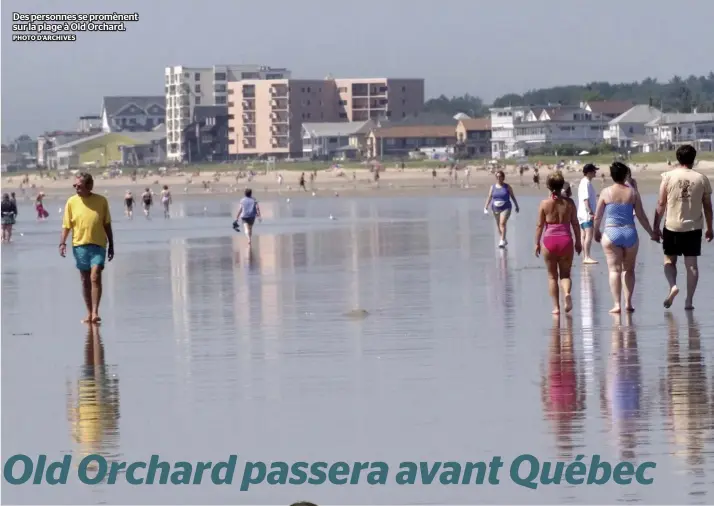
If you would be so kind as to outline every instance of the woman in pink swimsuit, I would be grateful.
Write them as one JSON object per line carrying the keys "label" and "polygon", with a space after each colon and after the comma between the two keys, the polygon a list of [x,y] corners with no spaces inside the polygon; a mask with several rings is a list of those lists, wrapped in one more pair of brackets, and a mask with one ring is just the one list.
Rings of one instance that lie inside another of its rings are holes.
{"label": "woman in pink swimsuit", "polygon": [[560,314],[559,282],[564,293],[565,311],[569,312],[572,308],[570,274],[575,250],[579,255],[582,249],[576,208],[572,200],[562,196],[562,190],[565,183],[562,173],[558,170],[547,177],[546,184],[550,192],[550,197],[542,201],[539,207],[535,241],[535,255],[540,257],[541,249],[541,238],[544,250],[543,255],[548,272],[549,292],[553,302],[553,314]]}

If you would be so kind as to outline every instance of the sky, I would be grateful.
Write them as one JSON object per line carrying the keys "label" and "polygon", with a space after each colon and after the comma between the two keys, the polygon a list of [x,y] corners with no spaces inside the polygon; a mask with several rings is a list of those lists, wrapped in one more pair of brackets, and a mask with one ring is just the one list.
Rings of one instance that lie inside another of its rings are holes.
{"label": "sky", "polygon": [[[255,63],[291,69],[295,78],[350,77],[424,77],[427,97],[470,93],[488,101],[509,92],[521,93],[533,88],[598,81],[629,82],[652,76],[665,81],[674,75],[707,74],[714,69],[714,40],[710,26],[714,17],[714,0],[597,0],[452,0],[448,2],[421,0],[124,0],[120,1],[73,0],[2,0],[0,27],[1,136],[4,142],[23,133],[35,136],[47,130],[75,128],[80,114],[99,114],[103,95],[163,95],[164,67],[173,65],[210,66],[214,64]],[[139,22],[127,23],[126,33],[78,33],[75,42],[12,42],[12,13],[89,13],[114,12],[139,13]]]}

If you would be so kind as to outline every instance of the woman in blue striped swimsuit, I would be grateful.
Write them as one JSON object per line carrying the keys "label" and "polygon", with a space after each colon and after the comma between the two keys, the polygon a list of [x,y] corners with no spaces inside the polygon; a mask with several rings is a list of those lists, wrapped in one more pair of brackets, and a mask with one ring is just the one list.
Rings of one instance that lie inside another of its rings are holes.
{"label": "woman in blue striped swimsuit", "polygon": [[[659,241],[658,237],[653,231],[646,215],[638,192],[626,184],[630,169],[622,162],[615,162],[609,169],[614,184],[602,191],[597,207],[594,224],[596,242],[601,242],[606,256],[609,272],[609,281],[614,304],[609,313],[620,313],[623,285],[626,311],[633,312],[632,298],[635,284],[635,266],[639,244],[637,231],[635,225],[635,216],[653,241]],[[605,221],[604,235],[600,227],[603,217]]]}
{"label": "woman in blue striped swimsuit", "polygon": [[512,188],[509,184],[505,183],[505,173],[500,169],[496,174],[497,183],[491,186],[484,208],[484,213],[488,214],[490,206],[497,225],[500,236],[499,248],[504,248],[507,244],[506,234],[507,232],[507,222],[510,216],[513,202],[517,214],[519,211],[519,206]]}

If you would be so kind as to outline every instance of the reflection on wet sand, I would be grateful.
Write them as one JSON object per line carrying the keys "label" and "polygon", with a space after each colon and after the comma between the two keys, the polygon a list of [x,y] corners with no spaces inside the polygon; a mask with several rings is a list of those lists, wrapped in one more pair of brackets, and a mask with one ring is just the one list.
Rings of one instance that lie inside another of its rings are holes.
{"label": "reflection on wet sand", "polygon": [[68,417],[73,439],[79,446],[75,462],[90,454],[99,454],[108,459],[117,457],[119,430],[119,390],[118,379],[108,369],[105,363],[104,347],[98,325],[88,325],[84,353],[84,362],[76,387],[76,397],[73,385],[69,384],[67,394]]}
{"label": "reflection on wet sand", "polygon": [[631,314],[624,314],[621,319],[620,315],[611,315],[613,320],[610,361],[608,367],[606,380],[601,382],[601,409],[616,438],[622,460],[634,460],[636,456],[636,448],[638,444],[638,435],[646,432],[642,424],[646,421],[641,404],[642,400],[642,374],[639,355],[636,330],[632,323]]}
{"label": "reflection on wet sand", "polygon": [[668,328],[667,365],[662,384],[663,396],[662,405],[672,433],[675,447],[674,453],[685,460],[691,472],[698,476],[703,475],[705,463],[704,444],[710,437],[709,433],[712,426],[712,407],[708,393],[706,371],[701,345],[701,337],[699,325],[690,311],[687,315],[687,340],[686,353],[680,350],[680,334],[677,319],[671,312],[666,314]]}
{"label": "reflection on wet sand", "polygon": [[542,372],[541,389],[541,396],[545,418],[551,421],[559,457],[570,458],[578,445],[574,443],[573,436],[583,433],[583,421],[585,416],[586,398],[584,376],[578,365],[573,343],[573,325],[571,316],[564,316],[565,328],[561,330],[558,316],[553,318],[547,372]]}

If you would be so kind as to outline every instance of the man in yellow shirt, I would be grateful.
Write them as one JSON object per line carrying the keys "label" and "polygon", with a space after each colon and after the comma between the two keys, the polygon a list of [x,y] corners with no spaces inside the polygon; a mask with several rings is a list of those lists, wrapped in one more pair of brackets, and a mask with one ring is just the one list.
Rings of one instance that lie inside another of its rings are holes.
{"label": "man in yellow shirt", "polygon": [[697,152],[692,145],[682,145],[675,151],[679,167],[663,174],[653,226],[654,230],[659,231],[662,218],[664,217],[664,227],[661,232],[665,258],[664,272],[669,285],[669,293],[664,302],[664,308],[670,308],[679,291],[676,284],[677,272],[676,263],[679,256],[683,256],[687,280],[687,294],[685,302],[685,310],[694,310],[693,299],[699,279],[698,258],[701,254],[702,236],[709,242],[714,238],[712,208],[712,185],[705,175],[693,170]]}
{"label": "man in yellow shirt", "polygon": [[79,173],[73,186],[77,194],[68,199],[65,207],[59,251],[62,257],[66,257],[66,243],[68,235],[72,231],[72,248],[77,268],[80,271],[84,298],[88,313],[85,323],[100,323],[99,307],[102,291],[101,273],[104,268],[105,258],[109,261],[113,260],[114,253],[110,211],[107,199],[92,192],[93,186],[93,179],[90,173]]}

